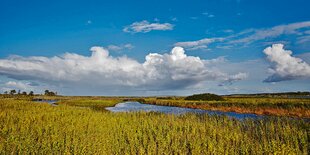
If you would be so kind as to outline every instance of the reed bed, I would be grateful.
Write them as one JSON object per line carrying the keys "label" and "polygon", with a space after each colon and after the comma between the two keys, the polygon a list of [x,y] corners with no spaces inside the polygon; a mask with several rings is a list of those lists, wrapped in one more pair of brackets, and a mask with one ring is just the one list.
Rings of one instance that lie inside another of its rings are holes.
{"label": "reed bed", "polygon": [[241,113],[253,113],[261,115],[289,116],[293,117],[304,118],[310,118],[310,99],[304,99],[282,98],[270,98],[256,97],[258,98],[252,97],[225,97],[223,101],[191,101],[183,100],[182,98],[170,99],[144,98],[143,103],[158,105],[183,107],[204,109],[206,110],[210,110],[229,111]]}
{"label": "reed bed", "polygon": [[[142,112],[132,113],[115,113],[93,110],[90,108],[82,108],[65,104],[54,107],[47,104],[33,103],[35,102],[10,99],[0,99],[0,154],[109,154],[107,155],[116,154],[307,154],[309,151],[309,123],[303,120],[280,118],[272,118],[257,120],[238,120],[222,116],[215,116],[188,114],[179,116],[156,113],[146,113]],[[110,101],[105,103],[103,100],[102,105],[111,106]]]}

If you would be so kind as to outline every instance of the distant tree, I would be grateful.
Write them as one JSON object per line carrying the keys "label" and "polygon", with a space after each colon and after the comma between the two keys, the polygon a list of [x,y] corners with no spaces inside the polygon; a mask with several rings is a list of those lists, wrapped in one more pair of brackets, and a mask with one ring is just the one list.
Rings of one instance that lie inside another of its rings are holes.
{"label": "distant tree", "polygon": [[5,91],[4,94],[8,94],[8,91]]}
{"label": "distant tree", "polygon": [[27,92],[23,91],[22,94],[23,95],[27,95]]}
{"label": "distant tree", "polygon": [[10,93],[12,95],[14,95],[16,92],[16,90],[11,90]]}
{"label": "distant tree", "polygon": [[47,95],[49,94],[49,90],[46,90],[44,91],[46,96]]}
{"label": "distant tree", "polygon": [[55,92],[47,90],[46,89],[44,94],[47,96],[55,96],[57,94]]}
{"label": "distant tree", "polygon": [[221,96],[214,94],[206,93],[204,94],[196,94],[186,97],[185,100],[190,100],[205,101],[221,101],[225,99]]}
{"label": "distant tree", "polygon": [[18,93],[16,94],[20,95],[21,94],[21,90],[18,90]]}
{"label": "distant tree", "polygon": [[33,90],[32,92],[31,90],[28,95],[31,96],[35,95],[34,94]]}

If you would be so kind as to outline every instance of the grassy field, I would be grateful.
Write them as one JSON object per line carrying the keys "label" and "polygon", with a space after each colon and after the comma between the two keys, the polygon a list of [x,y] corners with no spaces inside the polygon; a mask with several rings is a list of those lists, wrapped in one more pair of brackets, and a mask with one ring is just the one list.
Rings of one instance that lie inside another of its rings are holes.
{"label": "grassy field", "polygon": [[181,97],[176,98],[145,98],[143,102],[149,104],[172,106],[184,107],[205,109],[210,110],[229,111],[241,113],[253,113],[261,115],[289,116],[293,117],[306,118],[310,118],[310,99],[299,99],[289,98],[253,97],[224,97],[224,101],[189,101],[185,100]]}
{"label": "grassy field", "polygon": [[[0,154],[109,154],[218,154],[307,154],[309,151],[309,123],[302,120],[298,120],[282,118],[271,118],[260,120],[246,120],[242,121],[220,116],[197,115],[191,114],[178,116],[155,113],[114,113],[98,110],[93,107],[101,107],[110,106],[115,104],[119,101],[105,98],[85,98],[87,97],[73,100],[67,99],[60,102],[58,106],[54,107],[47,104],[36,103],[20,99],[0,99]],[[78,106],[87,107],[92,108],[82,108]]]}

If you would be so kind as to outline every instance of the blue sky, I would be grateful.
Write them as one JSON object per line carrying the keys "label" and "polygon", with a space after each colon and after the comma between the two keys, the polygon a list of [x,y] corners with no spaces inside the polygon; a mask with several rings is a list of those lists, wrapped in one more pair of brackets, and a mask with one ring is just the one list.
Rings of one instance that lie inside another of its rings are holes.
{"label": "blue sky", "polygon": [[[69,95],[185,95],[193,93],[210,92],[222,94],[291,91],[309,91],[310,87],[309,59],[310,45],[310,2],[306,0],[287,1],[245,0],[157,1],[76,1],[33,1],[1,0],[0,5],[0,85],[3,91],[9,89],[34,90],[38,92],[48,88]],[[96,53],[106,53],[105,49],[109,52],[109,56],[95,62],[87,59],[96,57]],[[184,48],[171,50],[177,46]],[[283,46],[271,46],[279,43]],[[93,48],[92,53],[90,49],[95,46],[101,48]],[[86,81],[91,81],[96,84],[90,84]],[[157,53],[156,57],[149,53]],[[32,56],[40,56],[39,60]],[[290,49],[293,54],[287,54]],[[55,66],[52,70],[50,64]],[[150,60],[145,60],[148,55]]]}

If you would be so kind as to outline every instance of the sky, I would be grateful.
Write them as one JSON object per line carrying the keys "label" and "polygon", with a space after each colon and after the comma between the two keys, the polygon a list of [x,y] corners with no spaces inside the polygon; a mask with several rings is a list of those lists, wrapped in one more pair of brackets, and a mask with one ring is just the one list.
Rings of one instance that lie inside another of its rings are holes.
{"label": "sky", "polygon": [[306,0],[198,0],[185,1],[179,0],[166,1],[162,0],[152,1],[129,1],[61,0],[46,1],[34,0],[0,0],[0,93],[12,89],[42,93],[46,88],[64,95],[148,96],[185,95],[204,93],[226,94],[301,91],[310,91],[310,1]]}

